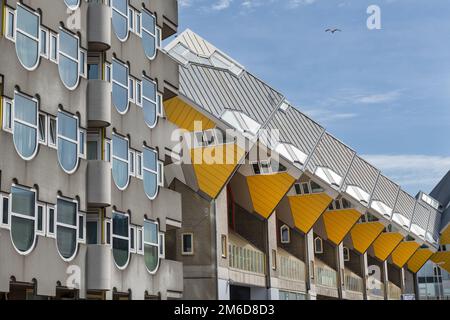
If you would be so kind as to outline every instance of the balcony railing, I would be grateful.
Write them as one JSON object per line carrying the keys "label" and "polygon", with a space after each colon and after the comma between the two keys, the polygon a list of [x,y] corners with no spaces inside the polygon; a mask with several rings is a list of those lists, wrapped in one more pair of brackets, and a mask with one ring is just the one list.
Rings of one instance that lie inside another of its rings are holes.
{"label": "balcony railing", "polygon": [[319,265],[315,267],[315,272],[317,281],[316,284],[322,286],[333,288],[337,288],[337,272],[333,269],[332,268],[325,265]]}
{"label": "balcony railing", "polygon": [[345,290],[348,291],[356,292],[361,293],[363,292],[363,282],[362,278],[357,275],[349,270],[345,270]]}
{"label": "balcony railing", "polygon": [[376,279],[370,279],[368,285],[368,295],[376,297],[385,299],[384,298],[384,283]]}
{"label": "balcony railing", "polygon": [[401,288],[400,288],[391,282],[389,282],[388,285],[388,296],[389,300],[401,300],[401,293],[402,295]]}
{"label": "balcony railing", "polygon": [[261,274],[265,274],[265,268],[266,270],[265,261],[265,255],[261,252],[254,249],[240,246],[233,244],[229,244],[229,253],[230,255],[229,260],[229,264],[230,268],[232,268],[254,273]]}
{"label": "balcony railing", "polygon": [[305,266],[304,262],[291,256],[283,255],[279,255],[278,263],[280,270],[280,277],[285,279],[297,281],[305,281]]}

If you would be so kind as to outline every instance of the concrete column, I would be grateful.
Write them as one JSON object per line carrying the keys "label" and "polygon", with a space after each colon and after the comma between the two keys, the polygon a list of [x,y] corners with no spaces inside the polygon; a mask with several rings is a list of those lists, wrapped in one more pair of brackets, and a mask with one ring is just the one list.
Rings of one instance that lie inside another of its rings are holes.
{"label": "concrete column", "polygon": [[[274,212],[269,218],[266,225],[267,227],[266,231],[267,233],[267,248],[268,264],[267,283],[267,287],[269,290],[268,298],[271,300],[278,300],[278,271],[280,267],[278,261],[274,261],[274,259],[278,260],[277,240],[277,226],[276,215]],[[275,270],[271,267],[275,264],[276,268]],[[273,254],[274,250],[277,254],[274,256]]]}
{"label": "concrete column", "polygon": [[383,283],[384,281],[384,292],[385,300],[388,300],[388,284],[389,280],[388,273],[388,263],[389,262],[385,261],[383,263],[382,278]]}
{"label": "concrete column", "polygon": [[360,258],[361,266],[361,273],[363,281],[363,290],[364,300],[368,300],[368,280],[369,276],[368,265],[367,251],[366,253],[362,254]]}
{"label": "concrete column", "polygon": [[336,259],[337,281],[337,285],[340,299],[344,299],[346,298],[345,291],[345,273],[344,256],[343,249],[344,247],[342,242],[341,244],[336,247]]}
{"label": "concrete column", "polygon": [[401,290],[402,294],[406,294],[407,292],[406,284],[406,280],[405,269],[403,268],[401,268],[400,271],[401,286]]}
{"label": "concrete column", "polygon": [[314,242],[314,234],[312,228],[305,236],[305,257],[306,279],[307,291],[309,300],[316,300],[317,294],[315,284],[315,271],[314,269],[315,265]]}

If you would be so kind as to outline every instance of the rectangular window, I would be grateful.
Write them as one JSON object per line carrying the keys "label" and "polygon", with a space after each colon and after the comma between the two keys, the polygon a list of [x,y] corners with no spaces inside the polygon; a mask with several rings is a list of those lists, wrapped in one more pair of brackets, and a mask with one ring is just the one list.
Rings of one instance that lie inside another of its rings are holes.
{"label": "rectangular window", "polygon": [[136,227],[132,226],[130,226],[130,250],[132,253],[136,253]]}
{"label": "rectangular window", "polygon": [[105,228],[106,232],[105,236],[106,236],[105,242],[107,245],[111,245],[111,221],[107,220],[105,222]]}
{"label": "rectangular window", "polygon": [[104,153],[105,151],[105,157],[104,155],[105,159],[104,160],[108,162],[111,162],[111,140],[105,140],[105,148]]}
{"label": "rectangular window", "polygon": [[136,166],[135,164],[136,172],[136,177],[142,179],[143,177],[142,157],[142,153],[136,153]]}
{"label": "rectangular window", "polygon": [[136,29],[135,27],[136,33],[137,35],[142,36],[142,31],[141,26],[142,22],[141,21],[142,17],[141,13],[137,12],[136,11],[135,19],[135,23]]}
{"label": "rectangular window", "polygon": [[79,58],[80,56],[79,65],[79,72],[81,77],[86,78],[87,78],[87,63],[86,59],[87,55],[86,51],[82,50],[80,50]]}
{"label": "rectangular window", "polygon": [[4,98],[3,99],[4,102],[3,107],[3,130],[10,132],[12,132],[12,101],[8,99]]}
{"label": "rectangular window", "polygon": [[272,266],[271,264],[272,270],[276,270],[277,268],[277,252],[274,248],[272,251]]}
{"label": "rectangular window", "polygon": [[6,35],[5,33],[6,38],[7,38],[12,41],[15,41],[15,14],[13,10],[9,8],[7,8],[6,21]]}
{"label": "rectangular window", "polygon": [[98,132],[89,132],[87,136],[87,159],[90,160],[100,160],[101,158],[101,150],[100,146],[101,146],[100,140],[100,136]]}
{"label": "rectangular window", "polygon": [[10,224],[10,221],[9,217],[10,213],[9,202],[9,197],[5,195],[2,195],[0,198],[1,201],[0,206],[2,215],[0,220],[1,224],[0,225],[3,227],[8,228]]}
{"label": "rectangular window", "polygon": [[40,34],[40,53],[44,58],[48,58],[48,52],[49,48],[48,35],[49,34],[48,30],[45,29],[41,27]]}
{"label": "rectangular window", "polygon": [[50,35],[50,60],[56,63],[58,62],[58,37],[56,34],[52,33]]}
{"label": "rectangular window", "polygon": [[135,151],[131,150],[129,152],[129,173],[131,176],[135,176],[136,172],[135,171],[135,155],[136,155]]}
{"label": "rectangular window", "polygon": [[158,162],[158,184],[160,187],[164,187],[164,166],[163,162],[159,161]]}
{"label": "rectangular window", "polygon": [[47,133],[48,141],[48,146],[51,147],[56,148],[56,131],[57,125],[56,118],[52,117],[48,117],[48,135]]}
{"label": "rectangular window", "polygon": [[159,233],[159,255],[160,259],[165,259],[165,234],[163,233]]}
{"label": "rectangular window", "polygon": [[138,228],[137,231],[137,253],[140,254],[144,254],[143,245],[143,228]]}
{"label": "rectangular window", "polygon": [[159,117],[163,117],[164,114],[163,109],[163,97],[162,95],[158,93],[157,96],[157,105],[158,115]]}
{"label": "rectangular window", "polygon": [[39,133],[39,142],[43,144],[47,144],[47,118],[45,114],[40,113],[39,116],[39,121],[38,125]]}
{"label": "rectangular window", "polygon": [[295,184],[295,191],[297,195],[301,195],[302,194],[301,185],[299,184]]}
{"label": "rectangular window", "polygon": [[158,27],[156,27],[156,46],[159,50],[161,48],[162,38],[162,30]]}
{"label": "rectangular window", "polygon": [[87,67],[87,75],[88,79],[97,80],[101,79],[101,75],[100,70],[101,72],[100,56],[97,54],[89,54],[88,58]]}
{"label": "rectangular window", "polygon": [[47,236],[50,237],[54,238],[55,236],[55,210],[54,206],[47,206]]}
{"label": "rectangular window", "polygon": [[302,185],[303,189],[303,193],[306,194],[310,194],[310,190],[309,185],[308,183],[303,183]]}
{"label": "rectangular window", "polygon": [[192,255],[194,254],[193,239],[193,234],[191,233],[186,233],[182,234],[182,255]]}
{"label": "rectangular window", "polygon": [[131,78],[129,78],[128,92],[129,94],[129,99],[133,104],[135,101],[135,80]]}
{"label": "rectangular window", "polygon": [[227,257],[227,252],[228,248],[227,243],[227,237],[226,235],[222,235],[221,238],[221,244],[222,258],[226,259]]}
{"label": "rectangular window", "polygon": [[82,129],[80,130],[79,131],[79,157],[86,159],[86,131]]}
{"label": "rectangular window", "polygon": [[111,82],[111,64],[107,63],[105,63],[105,71],[104,80],[108,82]]}
{"label": "rectangular window", "polygon": [[129,8],[128,10],[128,14],[129,30],[132,32],[134,32],[134,20],[135,16],[134,11],[132,8]]}
{"label": "rectangular window", "polygon": [[36,233],[39,235],[45,236],[45,205],[43,204],[37,204],[37,220]]}
{"label": "rectangular window", "polygon": [[142,82],[138,81],[136,81],[136,90],[135,97],[136,103],[138,106],[142,106]]}
{"label": "rectangular window", "polygon": [[78,216],[78,239],[81,243],[85,243],[86,239],[86,231],[85,218],[85,214],[81,213],[79,213]]}

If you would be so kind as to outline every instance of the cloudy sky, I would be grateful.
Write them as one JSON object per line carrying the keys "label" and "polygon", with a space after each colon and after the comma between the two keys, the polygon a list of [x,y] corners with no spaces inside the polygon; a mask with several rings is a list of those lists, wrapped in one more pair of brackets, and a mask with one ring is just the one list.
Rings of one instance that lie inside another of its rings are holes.
{"label": "cloudy sky", "polygon": [[[309,115],[414,195],[420,190],[428,192],[450,168],[450,1],[445,0],[197,0],[180,0],[180,30],[190,28],[241,63],[251,72],[284,94],[290,102]],[[381,30],[368,30],[366,22],[368,5],[377,4],[381,10]],[[337,27],[343,30],[332,35],[324,32],[327,27]]]}

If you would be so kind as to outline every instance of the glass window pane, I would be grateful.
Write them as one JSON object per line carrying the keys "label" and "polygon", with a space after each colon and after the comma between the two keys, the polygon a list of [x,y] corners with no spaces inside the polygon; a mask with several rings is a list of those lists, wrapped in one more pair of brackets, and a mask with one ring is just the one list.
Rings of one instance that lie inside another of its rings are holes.
{"label": "glass window pane", "polygon": [[150,149],[144,148],[143,152],[144,158],[143,162],[144,166],[145,169],[155,171],[156,173],[157,167],[157,155],[156,151]]}
{"label": "glass window pane", "polygon": [[129,240],[120,239],[116,238],[113,238],[113,255],[115,262],[116,263],[118,267],[126,267],[124,266],[128,263],[129,255]]}
{"label": "glass window pane", "polygon": [[87,233],[87,244],[98,244],[98,225],[97,221],[87,221],[86,225]]}
{"label": "glass window pane", "polygon": [[72,88],[76,86],[78,82],[79,75],[79,71],[78,62],[72,60],[63,55],[59,55],[59,59],[58,66],[60,77],[63,82],[68,88]]}
{"label": "glass window pane", "polygon": [[57,236],[56,234],[57,241],[57,245],[59,253],[66,259],[72,258],[76,251],[77,247],[77,230],[75,229],[59,226],[57,226]]}
{"label": "glass window pane", "polygon": [[66,114],[62,112],[58,112],[58,133],[59,135],[72,140],[77,141],[77,119]]}
{"label": "glass window pane", "polygon": [[40,37],[39,36],[38,31],[39,33],[39,17],[23,7],[24,6],[18,5],[17,8],[17,29],[26,33],[36,38]]}
{"label": "glass window pane", "polygon": [[67,201],[62,199],[58,199],[57,204],[57,222],[74,226],[78,225],[77,224],[77,207],[76,203],[69,201]]}
{"label": "glass window pane", "polygon": [[33,100],[19,94],[15,94],[14,101],[15,119],[21,120],[26,122],[32,125],[37,125],[37,103]]}
{"label": "glass window pane", "polygon": [[128,218],[126,215],[114,213],[113,216],[113,235],[121,236],[124,237],[128,237],[129,233],[129,227]]}
{"label": "glass window pane", "polygon": [[76,167],[78,163],[78,148],[76,143],[70,142],[61,138],[58,138],[58,158],[60,162],[60,164],[65,171],[69,172],[73,171]]}
{"label": "glass window pane", "polygon": [[27,68],[32,69],[36,66],[39,61],[39,50],[40,50],[38,41],[31,38],[17,31],[16,36],[16,52],[19,59],[23,66]]}
{"label": "glass window pane", "polygon": [[158,244],[158,224],[154,223],[150,221],[145,221],[144,224],[144,241],[147,243]]}
{"label": "glass window pane", "polygon": [[11,190],[12,197],[11,212],[32,217],[35,217],[35,193],[29,190],[21,189],[23,188],[12,187]]}
{"label": "glass window pane", "polygon": [[34,242],[35,236],[35,220],[26,219],[14,216],[12,216],[11,221],[11,233],[12,241],[15,247],[21,252],[26,252],[31,249]]}
{"label": "glass window pane", "polygon": [[60,29],[59,38],[59,51],[63,53],[76,60],[78,60],[78,49],[79,51],[78,39],[64,30]]}
{"label": "glass window pane", "polygon": [[154,246],[146,244],[144,246],[144,257],[146,266],[149,272],[155,272],[159,262],[159,251],[157,246]]}
{"label": "glass window pane", "polygon": [[15,147],[16,145],[17,150],[21,156],[28,159],[34,154],[37,148],[37,130],[21,123],[15,122],[14,127],[14,138],[13,136]]}
{"label": "glass window pane", "polygon": [[113,135],[113,155],[122,159],[127,160],[128,160],[128,142],[127,140],[115,135]]}

